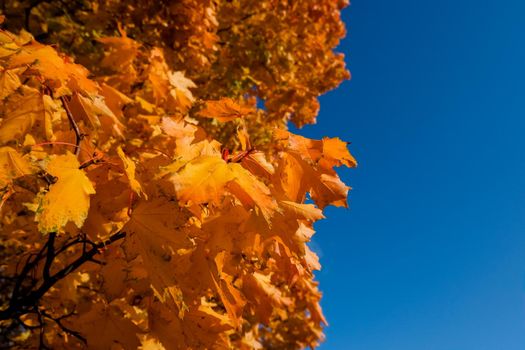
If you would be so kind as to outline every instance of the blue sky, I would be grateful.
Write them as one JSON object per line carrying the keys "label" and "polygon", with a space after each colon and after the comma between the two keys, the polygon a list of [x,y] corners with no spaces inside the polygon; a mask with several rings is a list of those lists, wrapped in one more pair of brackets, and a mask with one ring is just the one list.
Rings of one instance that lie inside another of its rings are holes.
{"label": "blue sky", "polygon": [[321,111],[317,125],[303,128],[300,133],[310,137],[337,136],[352,142],[351,149],[359,162],[359,168],[341,172],[342,178],[353,187],[350,197],[350,210],[328,209],[326,220],[316,226],[318,232],[311,245],[321,254],[323,269],[318,275],[324,295],[323,306],[330,325],[326,330],[327,340],[321,349],[380,350],[525,350],[525,62],[525,3],[521,1],[450,0],[428,1],[355,0],[343,14],[349,33],[338,50],[345,53],[353,78],[321,98]]}

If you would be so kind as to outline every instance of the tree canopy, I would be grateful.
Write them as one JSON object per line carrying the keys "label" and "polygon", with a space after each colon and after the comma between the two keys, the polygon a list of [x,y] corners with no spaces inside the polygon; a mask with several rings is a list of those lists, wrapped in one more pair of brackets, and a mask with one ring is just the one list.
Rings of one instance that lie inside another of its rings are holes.
{"label": "tree canopy", "polygon": [[153,2],[137,0],[50,0],[0,1],[0,177],[0,344],[20,348],[159,349],[297,349],[316,346],[323,338],[324,318],[319,303],[321,297],[313,272],[320,268],[317,255],[306,245],[314,233],[313,223],[323,218],[323,209],[329,205],[346,207],[349,187],[340,180],[334,168],[357,166],[344,141],[337,138],[310,139],[288,132],[289,121],[300,127],[315,122],[319,109],[318,97],[349,77],[342,55],[333,51],[346,32],[339,13],[347,1],[227,0],[162,0]]}

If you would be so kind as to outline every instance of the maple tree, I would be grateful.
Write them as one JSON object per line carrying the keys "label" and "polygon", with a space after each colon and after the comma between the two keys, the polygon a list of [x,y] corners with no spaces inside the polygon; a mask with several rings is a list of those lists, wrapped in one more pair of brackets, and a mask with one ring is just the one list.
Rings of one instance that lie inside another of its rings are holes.
{"label": "maple tree", "polygon": [[296,349],[316,346],[323,338],[324,319],[319,303],[321,297],[313,272],[321,267],[317,257],[307,246],[326,205],[346,206],[349,187],[340,180],[334,168],[357,166],[345,143],[336,137],[312,140],[287,131],[289,120],[300,126],[315,122],[319,107],[317,97],[349,77],[342,55],[333,52],[345,30],[339,12],[348,3],[343,0],[314,1],[254,0],[69,1],[9,0],[0,3],[0,119],[0,344],[19,348],[162,349]]}

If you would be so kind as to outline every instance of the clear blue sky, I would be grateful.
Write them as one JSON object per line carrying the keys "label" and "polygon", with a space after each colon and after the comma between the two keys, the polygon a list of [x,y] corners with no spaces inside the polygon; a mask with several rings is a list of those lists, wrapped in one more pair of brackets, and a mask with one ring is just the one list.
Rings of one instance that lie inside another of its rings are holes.
{"label": "clear blue sky", "polygon": [[339,49],[345,53],[354,78],[321,98],[321,114],[317,125],[304,128],[301,133],[310,137],[337,136],[352,142],[351,150],[360,163],[357,169],[342,172],[343,178],[354,188],[350,195],[350,210],[329,209],[326,220],[316,226],[318,232],[312,244],[321,255],[323,269],[318,275],[324,295],[323,306],[330,325],[326,330],[327,340],[321,349],[381,350],[525,350],[525,5],[524,1],[452,0],[355,0],[343,15],[349,33]]}

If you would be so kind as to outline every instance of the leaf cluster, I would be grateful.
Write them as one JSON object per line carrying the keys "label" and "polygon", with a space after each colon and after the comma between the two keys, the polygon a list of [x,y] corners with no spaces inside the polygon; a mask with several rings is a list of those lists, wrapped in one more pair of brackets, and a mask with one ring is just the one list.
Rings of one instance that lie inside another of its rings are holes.
{"label": "leaf cluster", "polygon": [[[345,143],[337,138],[310,139],[288,132],[285,124],[291,119],[299,125],[315,122],[318,95],[347,77],[341,57],[331,51],[344,31],[338,15],[345,2],[231,1],[57,1],[7,1],[3,5],[7,26],[20,34],[0,29],[0,287],[0,343],[21,348],[162,349],[296,349],[315,346],[323,339],[322,327],[326,323],[319,304],[321,296],[313,272],[321,268],[317,256],[307,245],[314,233],[313,224],[324,217],[322,210],[329,205],[346,207],[349,187],[340,180],[334,168],[357,166]],[[264,100],[266,108],[258,107],[257,100]]]}

